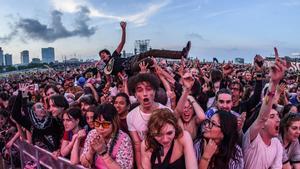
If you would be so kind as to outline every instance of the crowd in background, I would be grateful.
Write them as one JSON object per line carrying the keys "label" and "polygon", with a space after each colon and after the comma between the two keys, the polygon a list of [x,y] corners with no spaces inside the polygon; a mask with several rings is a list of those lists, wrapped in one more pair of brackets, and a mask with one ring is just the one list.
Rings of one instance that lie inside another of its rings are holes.
{"label": "crowd in background", "polygon": [[[130,58],[121,58],[120,54],[124,45],[126,36],[126,23],[121,21],[122,35],[120,44],[112,55],[107,49],[99,51],[100,61],[94,64],[86,64],[67,71],[58,71],[53,69],[43,72],[34,72],[23,74],[15,74],[0,80],[0,153],[3,160],[8,164],[10,158],[14,158],[14,163],[18,164],[18,150],[11,145],[18,139],[40,147],[52,153],[53,158],[62,157],[70,160],[71,164],[80,164],[87,168],[162,169],[178,168],[221,169],[259,169],[300,168],[300,149],[299,145],[300,123],[300,84],[300,76],[294,71],[288,71],[286,61],[280,58],[275,47],[275,63],[270,67],[266,67],[262,56],[256,54],[252,64],[240,65],[229,63],[204,63],[186,58],[190,47],[190,41],[182,51],[155,51],[151,53],[134,56]],[[158,57],[178,59],[177,55],[182,55],[181,59],[173,62]],[[99,67],[100,62],[104,63],[106,67]],[[11,157],[9,151],[14,152]]]}

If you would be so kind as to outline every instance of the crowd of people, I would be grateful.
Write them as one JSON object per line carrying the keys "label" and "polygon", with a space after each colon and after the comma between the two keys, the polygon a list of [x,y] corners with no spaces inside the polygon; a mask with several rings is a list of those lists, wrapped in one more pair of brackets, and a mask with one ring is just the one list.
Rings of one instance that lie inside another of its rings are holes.
{"label": "crowd of people", "polygon": [[[13,143],[18,139],[40,147],[52,153],[52,158],[63,157],[70,160],[73,165],[79,164],[87,168],[129,169],[133,168],[142,169],[207,169],[282,169],[300,168],[300,149],[299,145],[300,123],[300,93],[299,76],[294,72],[288,71],[286,61],[281,58],[274,47],[275,63],[269,67],[265,66],[263,57],[256,55],[253,60],[253,64],[239,65],[228,63],[201,63],[197,60],[191,60],[187,58],[191,45],[191,41],[181,50],[177,51],[161,50],[153,50],[127,58],[122,58],[120,54],[126,41],[126,22],[121,22],[122,35],[120,43],[112,55],[109,50],[105,49],[99,52],[99,62],[92,64],[88,64],[66,71],[58,71],[53,69],[43,72],[34,72],[23,74],[15,74],[0,80],[0,142],[1,158],[7,163],[13,158],[14,163],[18,163],[18,150],[13,147]],[[177,59],[176,63],[166,59]],[[100,66],[104,62],[104,68]]]}

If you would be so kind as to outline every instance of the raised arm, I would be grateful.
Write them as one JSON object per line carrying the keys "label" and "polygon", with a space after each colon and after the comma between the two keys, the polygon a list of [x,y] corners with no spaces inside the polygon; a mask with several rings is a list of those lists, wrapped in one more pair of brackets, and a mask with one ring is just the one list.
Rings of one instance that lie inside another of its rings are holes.
{"label": "raised arm", "polygon": [[189,95],[187,98],[191,105],[192,105],[196,115],[197,116],[196,121],[197,124],[201,123],[202,121],[206,119],[205,113],[201,106],[198,103],[193,96]]}
{"label": "raised arm", "polygon": [[122,35],[121,40],[116,50],[117,53],[120,54],[124,46],[126,39],[126,22],[122,21],[121,23],[120,21],[120,25],[122,29]]}
{"label": "raised arm", "polygon": [[276,87],[279,83],[279,81],[283,78],[285,70],[286,70],[286,63],[285,61],[280,59],[276,48],[274,48],[275,54],[275,63],[270,69],[270,77],[271,77],[267,94],[263,101],[258,117],[250,127],[250,141],[252,141],[255,139],[262,128],[266,120],[268,119],[270,111],[271,111],[273,101],[275,93]]}
{"label": "raised arm", "polygon": [[176,116],[178,116],[178,118],[183,111],[184,107],[184,106],[187,100],[187,98],[191,91],[191,89],[195,81],[191,74],[192,73],[185,73],[182,78],[183,85],[183,89],[182,94],[179,100],[175,110]]}
{"label": "raised arm", "polygon": [[20,88],[21,90],[19,91],[15,101],[13,107],[11,111],[12,118],[19,124],[28,130],[30,130],[31,126],[31,122],[29,118],[29,116],[24,115],[23,116],[21,112],[22,102],[22,93],[25,92],[25,88],[27,87],[22,84]]}

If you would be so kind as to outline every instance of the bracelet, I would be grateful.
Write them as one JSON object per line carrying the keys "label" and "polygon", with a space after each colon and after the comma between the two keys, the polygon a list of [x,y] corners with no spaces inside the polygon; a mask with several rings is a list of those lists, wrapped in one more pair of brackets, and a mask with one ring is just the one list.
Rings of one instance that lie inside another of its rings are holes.
{"label": "bracelet", "polygon": [[202,159],[208,162],[210,161],[210,158],[209,158],[202,156],[201,155],[201,159]]}
{"label": "bracelet", "polygon": [[275,93],[275,91],[272,92],[268,90],[267,92],[267,96],[272,97],[274,97]]}

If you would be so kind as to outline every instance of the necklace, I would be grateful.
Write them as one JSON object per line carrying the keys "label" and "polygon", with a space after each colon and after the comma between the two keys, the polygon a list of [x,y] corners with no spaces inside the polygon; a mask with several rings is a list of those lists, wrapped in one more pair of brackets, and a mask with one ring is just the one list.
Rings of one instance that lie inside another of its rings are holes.
{"label": "necklace", "polygon": [[148,122],[148,120],[144,119],[144,118],[141,112],[141,108],[139,106],[139,113],[141,117],[143,120],[143,121]]}

